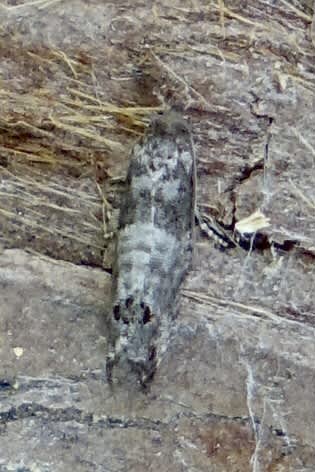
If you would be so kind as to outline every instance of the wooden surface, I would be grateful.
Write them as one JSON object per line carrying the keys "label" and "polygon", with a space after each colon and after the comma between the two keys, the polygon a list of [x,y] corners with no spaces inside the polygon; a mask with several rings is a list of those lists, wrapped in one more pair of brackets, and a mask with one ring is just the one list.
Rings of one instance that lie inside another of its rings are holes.
{"label": "wooden surface", "polygon": [[[206,1],[144,2],[60,1],[21,6],[1,2],[0,55],[0,239],[2,250],[0,257],[0,351],[0,471],[143,471],[251,471],[255,472],[314,471],[315,456],[314,313],[315,252],[314,133],[314,58],[312,1]],[[112,255],[109,234],[116,229],[117,210],[131,146],[142,133],[153,111],[173,104],[192,122],[198,166],[198,201],[201,209],[232,230],[235,223],[260,208],[271,222],[258,249],[249,252],[237,247],[223,252],[197,233],[194,268],[185,282],[171,344],[148,395],[123,387],[110,390],[103,378],[106,347],[106,315],[110,300]]]}

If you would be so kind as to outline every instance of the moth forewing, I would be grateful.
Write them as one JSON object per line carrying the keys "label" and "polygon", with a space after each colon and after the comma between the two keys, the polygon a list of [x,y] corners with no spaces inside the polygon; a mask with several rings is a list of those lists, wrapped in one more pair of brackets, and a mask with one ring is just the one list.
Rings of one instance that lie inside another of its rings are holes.
{"label": "moth forewing", "polygon": [[155,116],[141,141],[136,144],[131,154],[125,193],[120,210],[113,287],[113,304],[110,320],[109,350],[107,360],[108,379],[112,380],[112,373],[114,365],[135,374],[138,382],[145,386],[152,378],[162,354],[166,350],[170,332],[174,318],[177,298],[180,286],[190,267],[192,254],[194,225],[196,169],[190,127],[180,115],[174,112],[165,112],[164,114]]}

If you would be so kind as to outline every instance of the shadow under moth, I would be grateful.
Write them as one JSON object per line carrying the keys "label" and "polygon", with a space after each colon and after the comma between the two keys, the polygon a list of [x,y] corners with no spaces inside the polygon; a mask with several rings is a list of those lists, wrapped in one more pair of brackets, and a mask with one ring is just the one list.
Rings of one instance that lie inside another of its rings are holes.
{"label": "shadow under moth", "polygon": [[126,191],[123,197],[119,217],[113,278],[113,303],[110,315],[109,338],[109,348],[106,367],[108,380],[112,383],[114,371],[122,369],[124,377],[132,374],[142,386],[146,386],[153,377],[160,360],[167,347],[169,337],[174,320],[179,289],[189,269],[192,260],[195,202],[195,161],[189,124],[173,110],[159,115],[154,116],[148,129],[141,141],[136,144],[132,150],[126,184]]}

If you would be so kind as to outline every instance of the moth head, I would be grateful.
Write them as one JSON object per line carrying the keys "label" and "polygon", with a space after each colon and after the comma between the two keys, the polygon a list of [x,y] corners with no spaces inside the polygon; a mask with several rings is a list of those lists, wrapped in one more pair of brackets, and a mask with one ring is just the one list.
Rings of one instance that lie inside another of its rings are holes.
{"label": "moth head", "polygon": [[165,136],[174,137],[185,136],[189,137],[191,131],[189,123],[177,112],[172,110],[170,111],[166,111],[160,114],[156,114],[153,118],[151,122],[150,129],[154,135]]}

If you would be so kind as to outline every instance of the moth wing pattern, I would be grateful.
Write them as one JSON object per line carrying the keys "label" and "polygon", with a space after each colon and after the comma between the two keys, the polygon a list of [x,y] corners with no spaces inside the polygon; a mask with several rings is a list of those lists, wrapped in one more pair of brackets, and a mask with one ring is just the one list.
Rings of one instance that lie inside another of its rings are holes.
{"label": "moth wing pattern", "polygon": [[195,206],[195,164],[190,127],[178,113],[172,111],[154,116],[148,129],[141,141],[136,144],[132,150],[126,183],[126,191],[121,205],[117,237],[115,263],[113,274],[113,301],[110,322],[109,350],[107,358],[107,379],[112,380],[113,368],[118,365],[128,372],[135,374],[138,382],[145,385],[151,380],[163,353],[166,349],[170,331],[174,320],[177,296],[182,282],[190,267],[193,247],[194,216]]}

